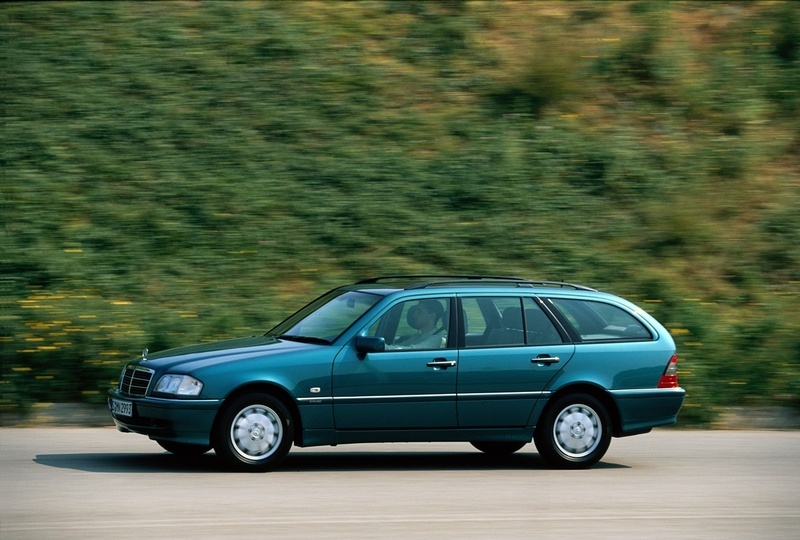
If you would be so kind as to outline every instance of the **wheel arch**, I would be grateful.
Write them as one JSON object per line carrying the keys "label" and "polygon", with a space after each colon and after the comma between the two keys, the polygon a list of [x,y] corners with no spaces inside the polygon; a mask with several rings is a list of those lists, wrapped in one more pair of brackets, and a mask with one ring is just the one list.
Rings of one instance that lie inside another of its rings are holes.
{"label": "wheel arch", "polygon": [[[605,408],[611,420],[611,424],[612,436],[618,437],[621,431],[621,418],[619,410],[614,399],[606,390],[599,386],[588,383],[573,383],[558,389],[549,398],[547,403],[543,409],[540,418],[542,418],[557,400],[565,395],[581,393],[589,395],[600,401]],[[537,429],[539,424],[537,419]]]}
{"label": "wheel arch", "polygon": [[262,381],[258,381],[245,384],[237,388],[227,395],[218,410],[213,424],[211,434],[216,433],[220,419],[228,404],[242,396],[253,393],[262,393],[270,395],[281,401],[290,414],[294,429],[294,437],[293,444],[300,446],[302,441],[302,420],[299,410],[295,401],[286,389],[276,384]]}

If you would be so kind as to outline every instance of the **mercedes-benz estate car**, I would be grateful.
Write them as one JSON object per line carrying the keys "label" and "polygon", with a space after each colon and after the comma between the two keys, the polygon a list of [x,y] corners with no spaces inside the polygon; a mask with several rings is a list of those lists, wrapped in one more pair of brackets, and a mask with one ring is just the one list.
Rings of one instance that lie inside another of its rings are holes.
{"label": "mercedes-benz estate car", "polygon": [[668,331],[644,310],[617,296],[574,284],[503,277],[451,276],[388,276],[368,279],[327,292],[263,335],[144,354],[124,367],[118,386],[109,391],[108,404],[118,430],[146,435],[168,451],[180,455],[202,454],[213,448],[219,458],[235,469],[259,471],[275,468],[295,444],[299,447],[374,442],[464,441],[489,454],[511,454],[533,440],[540,456],[557,468],[587,468],[603,458],[612,438],[645,433],[656,427],[675,423],[686,393],[678,384],[676,347]]}

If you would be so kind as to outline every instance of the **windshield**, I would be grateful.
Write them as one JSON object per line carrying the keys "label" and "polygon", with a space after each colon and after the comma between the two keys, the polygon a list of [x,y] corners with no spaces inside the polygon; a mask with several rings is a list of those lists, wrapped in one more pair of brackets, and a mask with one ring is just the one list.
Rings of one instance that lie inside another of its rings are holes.
{"label": "windshield", "polygon": [[334,290],[312,302],[268,332],[266,335],[283,339],[328,344],[332,342],[348,328],[370,308],[381,299],[380,295],[354,291]]}

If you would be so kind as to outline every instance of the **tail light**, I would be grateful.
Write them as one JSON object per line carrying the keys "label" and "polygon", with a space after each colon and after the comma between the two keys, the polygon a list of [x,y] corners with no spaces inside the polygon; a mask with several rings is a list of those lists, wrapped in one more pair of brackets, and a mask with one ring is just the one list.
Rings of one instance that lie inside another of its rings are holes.
{"label": "tail light", "polygon": [[658,388],[675,388],[679,386],[677,375],[677,366],[678,358],[676,354],[671,357],[671,358],[665,370],[658,383]]}

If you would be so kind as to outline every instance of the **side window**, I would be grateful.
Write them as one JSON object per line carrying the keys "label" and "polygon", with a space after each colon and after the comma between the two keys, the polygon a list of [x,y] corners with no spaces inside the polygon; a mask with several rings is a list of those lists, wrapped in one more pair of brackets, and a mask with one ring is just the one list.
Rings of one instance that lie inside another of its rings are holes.
{"label": "side window", "polygon": [[525,340],[521,298],[517,297],[499,297],[489,299],[486,306],[489,311],[487,319],[489,330],[486,336],[485,344],[493,346],[525,345]]}
{"label": "side window", "polygon": [[463,298],[461,303],[462,307],[461,315],[463,319],[462,325],[467,338],[466,342],[467,346],[479,344],[482,344],[483,337],[487,330],[487,323],[480,306],[477,298]]}
{"label": "side window", "polygon": [[525,340],[521,297],[464,297],[462,301],[462,315],[465,334],[464,346],[469,347],[525,345]]}
{"label": "side window", "polygon": [[523,299],[526,335],[526,343],[529,345],[548,345],[562,343],[563,341],[561,336],[551,321],[534,300],[533,298],[528,297]]}
{"label": "side window", "polygon": [[541,345],[562,343],[561,335],[533,298],[507,297],[467,297],[462,300],[466,347]]}
{"label": "side window", "polygon": [[602,302],[571,299],[564,299],[552,298],[551,300],[571,323],[584,341],[639,339],[651,339],[652,335],[635,317],[620,307]]}
{"label": "side window", "polygon": [[424,299],[404,301],[394,306],[369,328],[368,336],[385,337],[387,350],[398,349],[436,349],[445,348],[447,344],[449,315],[449,298],[427,298]]}

